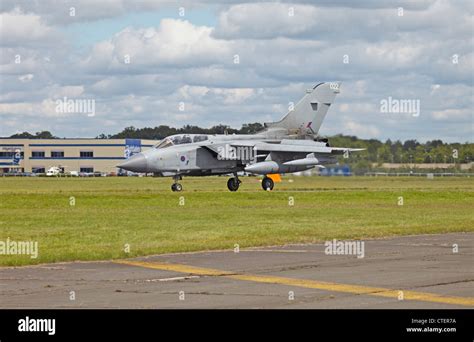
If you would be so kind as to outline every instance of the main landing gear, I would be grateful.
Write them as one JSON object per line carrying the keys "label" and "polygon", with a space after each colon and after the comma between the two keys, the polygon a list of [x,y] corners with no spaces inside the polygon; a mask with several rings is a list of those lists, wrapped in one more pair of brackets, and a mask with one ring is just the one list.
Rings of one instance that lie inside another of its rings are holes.
{"label": "main landing gear", "polygon": [[[228,189],[232,192],[236,192],[239,188],[241,183],[240,179],[236,176],[232,177],[228,179],[227,184]],[[270,177],[266,176],[262,179],[261,186],[262,184],[262,189],[266,191],[270,191],[273,190],[274,186],[274,182]],[[183,178],[180,176],[176,176],[172,178],[174,178],[174,182],[171,187],[172,192],[181,192],[183,188],[181,184],[177,182]]]}
{"label": "main landing gear", "polygon": [[262,181],[261,183],[263,190],[268,191],[274,190],[273,189],[274,185],[274,181],[270,178],[266,176],[262,179]]}
{"label": "main landing gear", "polygon": [[174,183],[172,184],[171,189],[174,192],[178,192],[182,191],[182,185],[177,182],[183,178],[180,176],[174,176],[173,179],[174,179]]}
{"label": "main landing gear", "polygon": [[235,177],[229,178],[227,182],[227,186],[230,191],[234,192],[238,190],[241,182],[236,175]]}
{"label": "main landing gear", "polygon": [[[235,177],[229,178],[227,182],[227,186],[229,190],[229,191],[234,192],[238,190],[241,183],[241,182],[236,175]],[[262,181],[262,186],[263,190],[268,191],[269,191],[273,190],[274,186],[274,181],[269,177],[265,176]]]}

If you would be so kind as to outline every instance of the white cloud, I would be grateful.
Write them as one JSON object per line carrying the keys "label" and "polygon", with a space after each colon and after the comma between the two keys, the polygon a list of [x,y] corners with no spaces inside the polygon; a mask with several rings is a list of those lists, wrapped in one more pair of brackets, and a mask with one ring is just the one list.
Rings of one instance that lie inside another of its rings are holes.
{"label": "white cloud", "polygon": [[[127,126],[177,125],[192,124],[207,126],[221,123],[236,126],[249,122],[278,120],[286,113],[289,102],[299,101],[306,89],[321,81],[343,80],[341,91],[322,126],[322,134],[357,134],[365,137],[401,139],[424,137],[458,139],[471,139],[472,133],[467,130],[474,104],[472,78],[474,63],[471,3],[439,0],[418,2],[400,1],[397,6],[404,6],[404,16],[399,18],[392,2],[368,0],[357,4],[348,0],[339,0],[318,5],[311,3],[270,3],[226,4],[208,11],[217,11],[217,26],[192,23],[190,17],[161,19],[153,28],[139,22],[129,27],[117,25],[120,29],[109,37],[85,47],[76,45],[63,26],[79,21],[93,32],[96,19],[117,17],[116,25],[124,14],[165,7],[177,10],[176,4],[158,5],[148,1],[75,2],[77,17],[71,19],[68,14],[70,3],[55,4],[48,0],[37,3],[21,2],[15,6],[13,1],[4,0],[0,6],[7,21],[1,27],[3,45],[0,55],[0,114],[9,124],[1,128],[11,131],[39,125],[61,136],[93,135],[118,131]],[[52,112],[51,101],[64,96],[96,99],[96,115],[93,119],[79,116],[59,116]],[[380,100],[390,96],[397,98],[420,99],[422,114],[416,119],[409,115],[379,115]],[[193,6],[209,7],[183,1],[188,14]],[[239,54],[240,64],[233,64],[234,54]],[[185,101],[185,111],[179,111],[178,104]],[[342,63],[344,54],[349,55],[349,64]],[[459,56],[459,64],[451,62],[454,54]],[[21,63],[14,63],[17,54],[21,55]],[[130,55],[130,65],[124,62],[125,55]],[[294,7],[294,17],[288,15],[290,7]],[[10,35],[3,40],[5,31]]]}
{"label": "white cloud", "polygon": [[0,45],[6,46],[19,45],[35,45],[43,43],[53,43],[57,34],[54,29],[46,24],[39,15],[28,13],[23,13],[18,7],[9,12],[0,13],[0,32],[1,36]]}
{"label": "white cloud", "polygon": [[189,100],[196,96],[202,97],[209,93],[210,89],[210,88],[203,86],[193,86],[185,85],[179,89],[178,90],[178,94],[185,100]]}
{"label": "white cloud", "polygon": [[314,28],[320,19],[320,15],[324,13],[313,6],[276,3],[256,3],[252,4],[240,4],[232,6],[227,10],[221,13],[219,17],[219,26],[216,32],[218,37],[233,38],[249,37],[254,38],[271,38],[279,36],[294,36],[308,31]]}
{"label": "white cloud", "polygon": [[[7,0],[0,1],[0,11],[7,12],[19,7],[23,12],[29,12],[37,14],[44,18],[49,24],[56,25],[68,25],[79,22],[91,22],[103,19],[118,17],[125,14],[136,11],[140,12],[168,8],[176,7],[176,5],[165,2],[152,0],[141,0],[136,2],[127,0],[100,0],[102,1],[90,0],[60,1],[54,0],[29,1]],[[69,15],[72,8],[74,11],[74,16]]]}
{"label": "white cloud", "polygon": [[[471,26],[472,7],[467,1],[454,4],[448,1],[440,0],[434,0],[416,4],[412,1],[398,2],[367,1],[354,3],[347,1],[338,1],[320,4],[277,3],[263,2],[248,4],[236,4],[221,12],[217,29],[214,33],[219,37],[230,39],[237,38],[270,39],[280,36],[319,40],[326,40],[330,42],[357,40],[372,41],[390,40],[402,37],[405,33],[430,34],[434,32],[439,36],[459,34],[469,34]],[[403,8],[403,16],[399,15],[398,8]],[[456,17],[456,25],[453,25],[453,17]]]}
{"label": "white cloud", "polygon": [[350,135],[352,135],[362,137],[371,137],[380,135],[380,131],[376,126],[372,125],[365,125],[352,121],[349,120],[344,123],[344,130],[345,134]]}
{"label": "white cloud", "polygon": [[350,114],[356,112],[374,113],[379,111],[379,109],[375,104],[371,103],[359,102],[361,103],[354,102],[350,102],[352,103],[341,103],[338,108],[341,112]]}
{"label": "white cloud", "polygon": [[371,60],[377,60],[384,63],[386,65],[411,65],[416,62],[423,50],[423,46],[413,45],[401,44],[401,42],[386,42],[380,44],[374,45],[372,44],[368,46],[365,51],[367,57]]}
{"label": "white cloud", "polygon": [[145,67],[154,70],[175,66],[191,66],[208,65],[216,63],[231,64],[233,55],[230,42],[214,39],[211,35],[213,28],[202,26],[196,26],[185,20],[163,19],[157,28],[136,29],[129,27],[117,33],[109,40],[95,44],[90,55],[82,62],[83,66],[91,70],[102,70],[104,69],[118,71],[144,72],[150,69],[144,70]]}
{"label": "white cloud", "polygon": [[446,110],[437,111],[433,111],[432,113],[432,117],[436,120],[452,120],[469,119],[469,117],[472,121],[474,119],[473,114],[473,110],[471,109],[444,109]]}
{"label": "white cloud", "polygon": [[34,77],[34,75],[32,74],[24,74],[26,75],[22,75],[18,77],[18,80],[22,82],[27,82],[31,81]]}
{"label": "white cloud", "polygon": [[53,98],[61,98],[65,97],[72,98],[81,96],[84,92],[84,86],[80,85],[78,86],[67,86],[59,87],[55,86],[49,89],[49,96]]}

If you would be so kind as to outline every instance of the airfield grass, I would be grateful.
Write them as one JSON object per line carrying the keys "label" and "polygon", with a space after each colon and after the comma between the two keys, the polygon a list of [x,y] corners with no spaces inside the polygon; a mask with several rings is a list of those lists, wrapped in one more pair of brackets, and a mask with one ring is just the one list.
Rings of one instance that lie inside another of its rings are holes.
{"label": "airfield grass", "polygon": [[[110,177],[96,178],[0,178],[0,241],[38,241],[39,253],[37,260],[24,255],[0,255],[0,266],[11,266],[77,260],[97,260],[121,258],[162,253],[234,248],[235,243],[243,247],[317,242],[334,239],[363,239],[401,235],[474,231],[474,178],[442,178],[430,179],[414,177],[303,177],[287,176],[270,192],[262,191],[258,177],[242,177],[243,184],[237,193],[229,192],[226,187],[227,177],[185,178],[182,182],[184,189],[181,193],[170,192],[171,179],[165,178]],[[75,205],[70,205],[71,197],[75,198]],[[124,251],[127,244],[130,248],[129,254]],[[403,205],[399,205],[399,197],[403,197]]]}

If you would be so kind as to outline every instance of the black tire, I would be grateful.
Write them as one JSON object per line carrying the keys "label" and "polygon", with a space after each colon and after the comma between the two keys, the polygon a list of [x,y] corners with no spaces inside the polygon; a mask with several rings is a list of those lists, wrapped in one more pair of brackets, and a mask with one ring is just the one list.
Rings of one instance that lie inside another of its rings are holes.
{"label": "black tire", "polygon": [[178,192],[182,191],[182,185],[178,183],[173,183],[171,187],[171,190],[174,192]]}
{"label": "black tire", "polygon": [[230,191],[234,192],[238,190],[240,185],[240,181],[238,179],[234,178],[229,178],[227,182],[227,186],[229,190]]}
{"label": "black tire", "polygon": [[274,183],[272,179],[268,177],[264,177],[261,184],[262,184],[262,186],[263,190],[268,191],[269,191],[273,190],[274,186]]}

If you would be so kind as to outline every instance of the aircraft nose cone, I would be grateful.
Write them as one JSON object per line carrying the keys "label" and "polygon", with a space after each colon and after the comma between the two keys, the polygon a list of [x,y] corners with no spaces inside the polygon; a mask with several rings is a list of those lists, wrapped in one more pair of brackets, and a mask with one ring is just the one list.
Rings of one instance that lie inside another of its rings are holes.
{"label": "aircraft nose cone", "polygon": [[147,172],[148,167],[147,166],[147,160],[144,154],[140,153],[139,153],[126,160],[126,161],[121,164],[117,165],[118,168],[121,168],[129,171],[136,172]]}

